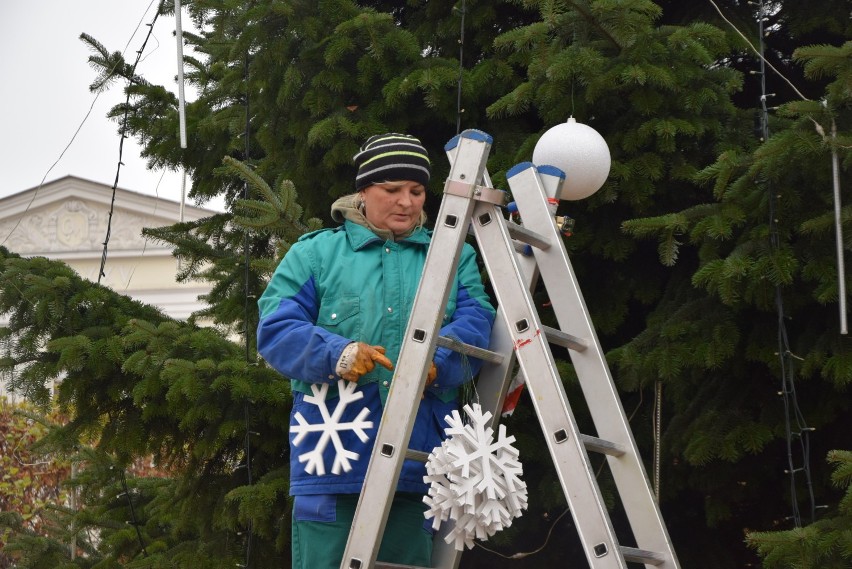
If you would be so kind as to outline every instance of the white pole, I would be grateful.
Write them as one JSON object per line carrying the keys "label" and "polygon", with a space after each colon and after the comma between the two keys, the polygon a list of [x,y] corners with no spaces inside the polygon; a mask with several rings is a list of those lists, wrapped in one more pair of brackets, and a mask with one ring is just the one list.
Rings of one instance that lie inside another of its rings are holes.
{"label": "white pole", "polygon": [[185,169],[182,170],[181,187],[181,197],[179,219],[181,223],[184,221],[185,217],[186,188],[186,173]]}
{"label": "white pole", "polygon": [[[182,150],[187,147],[185,107],[184,80],[183,40],[181,16],[182,16],[181,0],[175,0],[176,39],[177,49],[178,82],[179,104],[179,121],[180,143]],[[181,195],[179,221],[184,223],[185,215],[186,191],[186,170],[182,167]],[[178,258],[178,269],[181,270],[181,260]]]}
{"label": "white pole", "polygon": [[176,37],[177,49],[178,77],[179,105],[179,117],[180,139],[181,148],[187,148],[186,133],[185,106],[184,87],[183,40],[181,18],[182,13],[180,0],[175,0]]}
{"label": "white pole", "polygon": [[[71,508],[73,517],[77,515],[77,489],[75,480],[77,472],[76,461],[72,459],[71,466],[71,479],[75,486],[73,486],[70,495]],[[71,560],[75,560],[77,556],[77,532],[74,518],[72,518],[71,527],[71,533],[70,554]]]}
{"label": "white pole", "polygon": [[839,174],[839,165],[838,156],[836,148],[836,134],[837,130],[835,122],[833,118],[831,131],[832,137],[832,165],[834,200],[834,211],[836,235],[837,262],[838,278],[838,290],[840,313],[840,331],[842,335],[847,335],[847,320],[846,301],[845,278],[844,251],[843,236],[841,214],[841,202]]}

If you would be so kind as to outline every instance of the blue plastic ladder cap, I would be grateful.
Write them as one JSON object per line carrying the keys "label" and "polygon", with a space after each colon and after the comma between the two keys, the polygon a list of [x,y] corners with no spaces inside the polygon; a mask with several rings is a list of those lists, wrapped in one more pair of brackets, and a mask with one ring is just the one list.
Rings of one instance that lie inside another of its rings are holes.
{"label": "blue plastic ladder cap", "polygon": [[473,140],[485,142],[489,144],[493,144],[493,137],[487,133],[483,131],[474,129],[469,129],[461,132],[461,137]]}
{"label": "blue plastic ladder cap", "polygon": [[523,248],[522,254],[525,256],[532,256],[534,253],[532,246],[527,244]]}
{"label": "blue plastic ladder cap", "polygon": [[460,135],[456,135],[452,138],[446,143],[444,148],[446,152],[448,152],[455,148],[458,144],[460,140]]}
{"label": "blue plastic ladder cap", "polygon": [[564,179],[566,178],[565,172],[559,168],[555,166],[549,165],[541,165],[537,167],[540,174],[546,174]]}
{"label": "blue plastic ladder cap", "polygon": [[448,152],[454,149],[459,143],[461,138],[464,138],[488,143],[489,145],[493,143],[493,137],[483,131],[473,129],[469,129],[464,131],[459,135],[454,136],[444,147],[445,151]]}
{"label": "blue plastic ladder cap", "polygon": [[511,213],[516,213],[518,210],[517,203],[513,201],[514,202],[510,202],[507,206],[507,210]]}
{"label": "blue plastic ladder cap", "polygon": [[532,162],[523,162],[516,165],[507,171],[506,175],[507,179],[512,177],[517,174],[530,168],[536,168]]}

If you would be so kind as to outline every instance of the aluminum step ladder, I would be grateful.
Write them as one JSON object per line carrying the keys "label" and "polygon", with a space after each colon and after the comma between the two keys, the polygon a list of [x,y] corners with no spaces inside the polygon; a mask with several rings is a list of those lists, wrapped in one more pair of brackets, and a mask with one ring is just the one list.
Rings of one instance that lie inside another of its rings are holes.
{"label": "aluminum step ladder", "polygon": [[[437,346],[443,346],[485,360],[476,386],[483,412],[490,411],[495,429],[516,362],[524,378],[591,569],[626,569],[629,562],[665,569],[679,569],[679,565],[575,276],[547,197],[556,196],[566,174],[553,167],[522,163],[507,172],[508,183],[524,224],[515,224],[503,216],[506,193],[490,187],[486,164],[493,140],[487,133],[470,129],[452,139],[445,147],[451,166],[430,246],[378,432],[340,569],[394,568],[403,566],[375,561],[404,459],[427,460],[426,454],[407,450],[427,372]],[[470,230],[474,235],[499,306],[488,351],[438,336],[462,247]],[[590,462],[589,451],[605,455],[637,546],[620,546]],[[551,352],[550,343],[567,347],[597,432],[595,436],[580,433]],[[446,520],[436,537],[431,566],[443,569],[457,569],[461,553],[443,539],[453,523]],[[546,286],[560,329],[543,327],[530,294],[539,278]],[[520,254],[531,249],[532,255]]]}

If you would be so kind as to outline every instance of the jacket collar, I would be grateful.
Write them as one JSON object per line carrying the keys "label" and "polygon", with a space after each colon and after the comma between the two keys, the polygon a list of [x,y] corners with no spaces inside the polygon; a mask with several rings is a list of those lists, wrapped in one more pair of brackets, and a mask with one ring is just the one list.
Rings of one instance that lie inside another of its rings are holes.
{"label": "jacket collar", "polygon": [[[347,219],[344,223],[344,228],[346,232],[349,243],[353,250],[359,250],[372,243],[384,243],[385,240],[367,228],[362,226]],[[408,243],[428,246],[430,242],[430,232],[424,228],[420,227],[407,237],[396,243]]]}

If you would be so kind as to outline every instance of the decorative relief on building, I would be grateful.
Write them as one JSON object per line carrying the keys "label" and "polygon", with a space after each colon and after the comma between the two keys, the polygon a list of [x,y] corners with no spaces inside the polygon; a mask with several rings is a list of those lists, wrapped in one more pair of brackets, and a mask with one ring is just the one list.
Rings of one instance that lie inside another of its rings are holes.
{"label": "decorative relief on building", "polygon": [[95,235],[98,228],[98,213],[79,200],[73,199],[67,201],[48,218],[47,233],[55,235],[57,244],[61,250],[78,250],[84,247],[89,250],[95,243],[96,239]]}
{"label": "decorative relief on building", "polygon": [[[20,217],[0,221],[0,236],[9,235],[5,245],[10,250],[23,255],[38,253],[54,253],[101,250],[109,221],[109,211],[78,199],[69,199],[51,209],[43,208]],[[143,227],[167,225],[173,222],[142,215],[122,209],[117,209],[113,212],[109,245],[110,250],[136,250],[147,246],[141,233]],[[162,248],[161,244],[149,242],[147,248]]]}
{"label": "decorative relief on building", "polygon": [[45,222],[43,216],[37,213],[33,213],[26,217],[22,218],[0,221],[0,234],[5,242],[4,246],[11,251],[23,254],[44,250],[48,245],[47,238],[43,230]]}
{"label": "decorative relief on building", "polygon": [[[110,249],[116,250],[129,249],[158,249],[169,248],[155,241],[146,240],[142,234],[142,228],[147,227],[158,227],[177,223],[178,219],[168,220],[142,215],[125,210],[116,210],[114,213],[110,241]],[[103,222],[104,232],[106,229],[106,218]]]}

